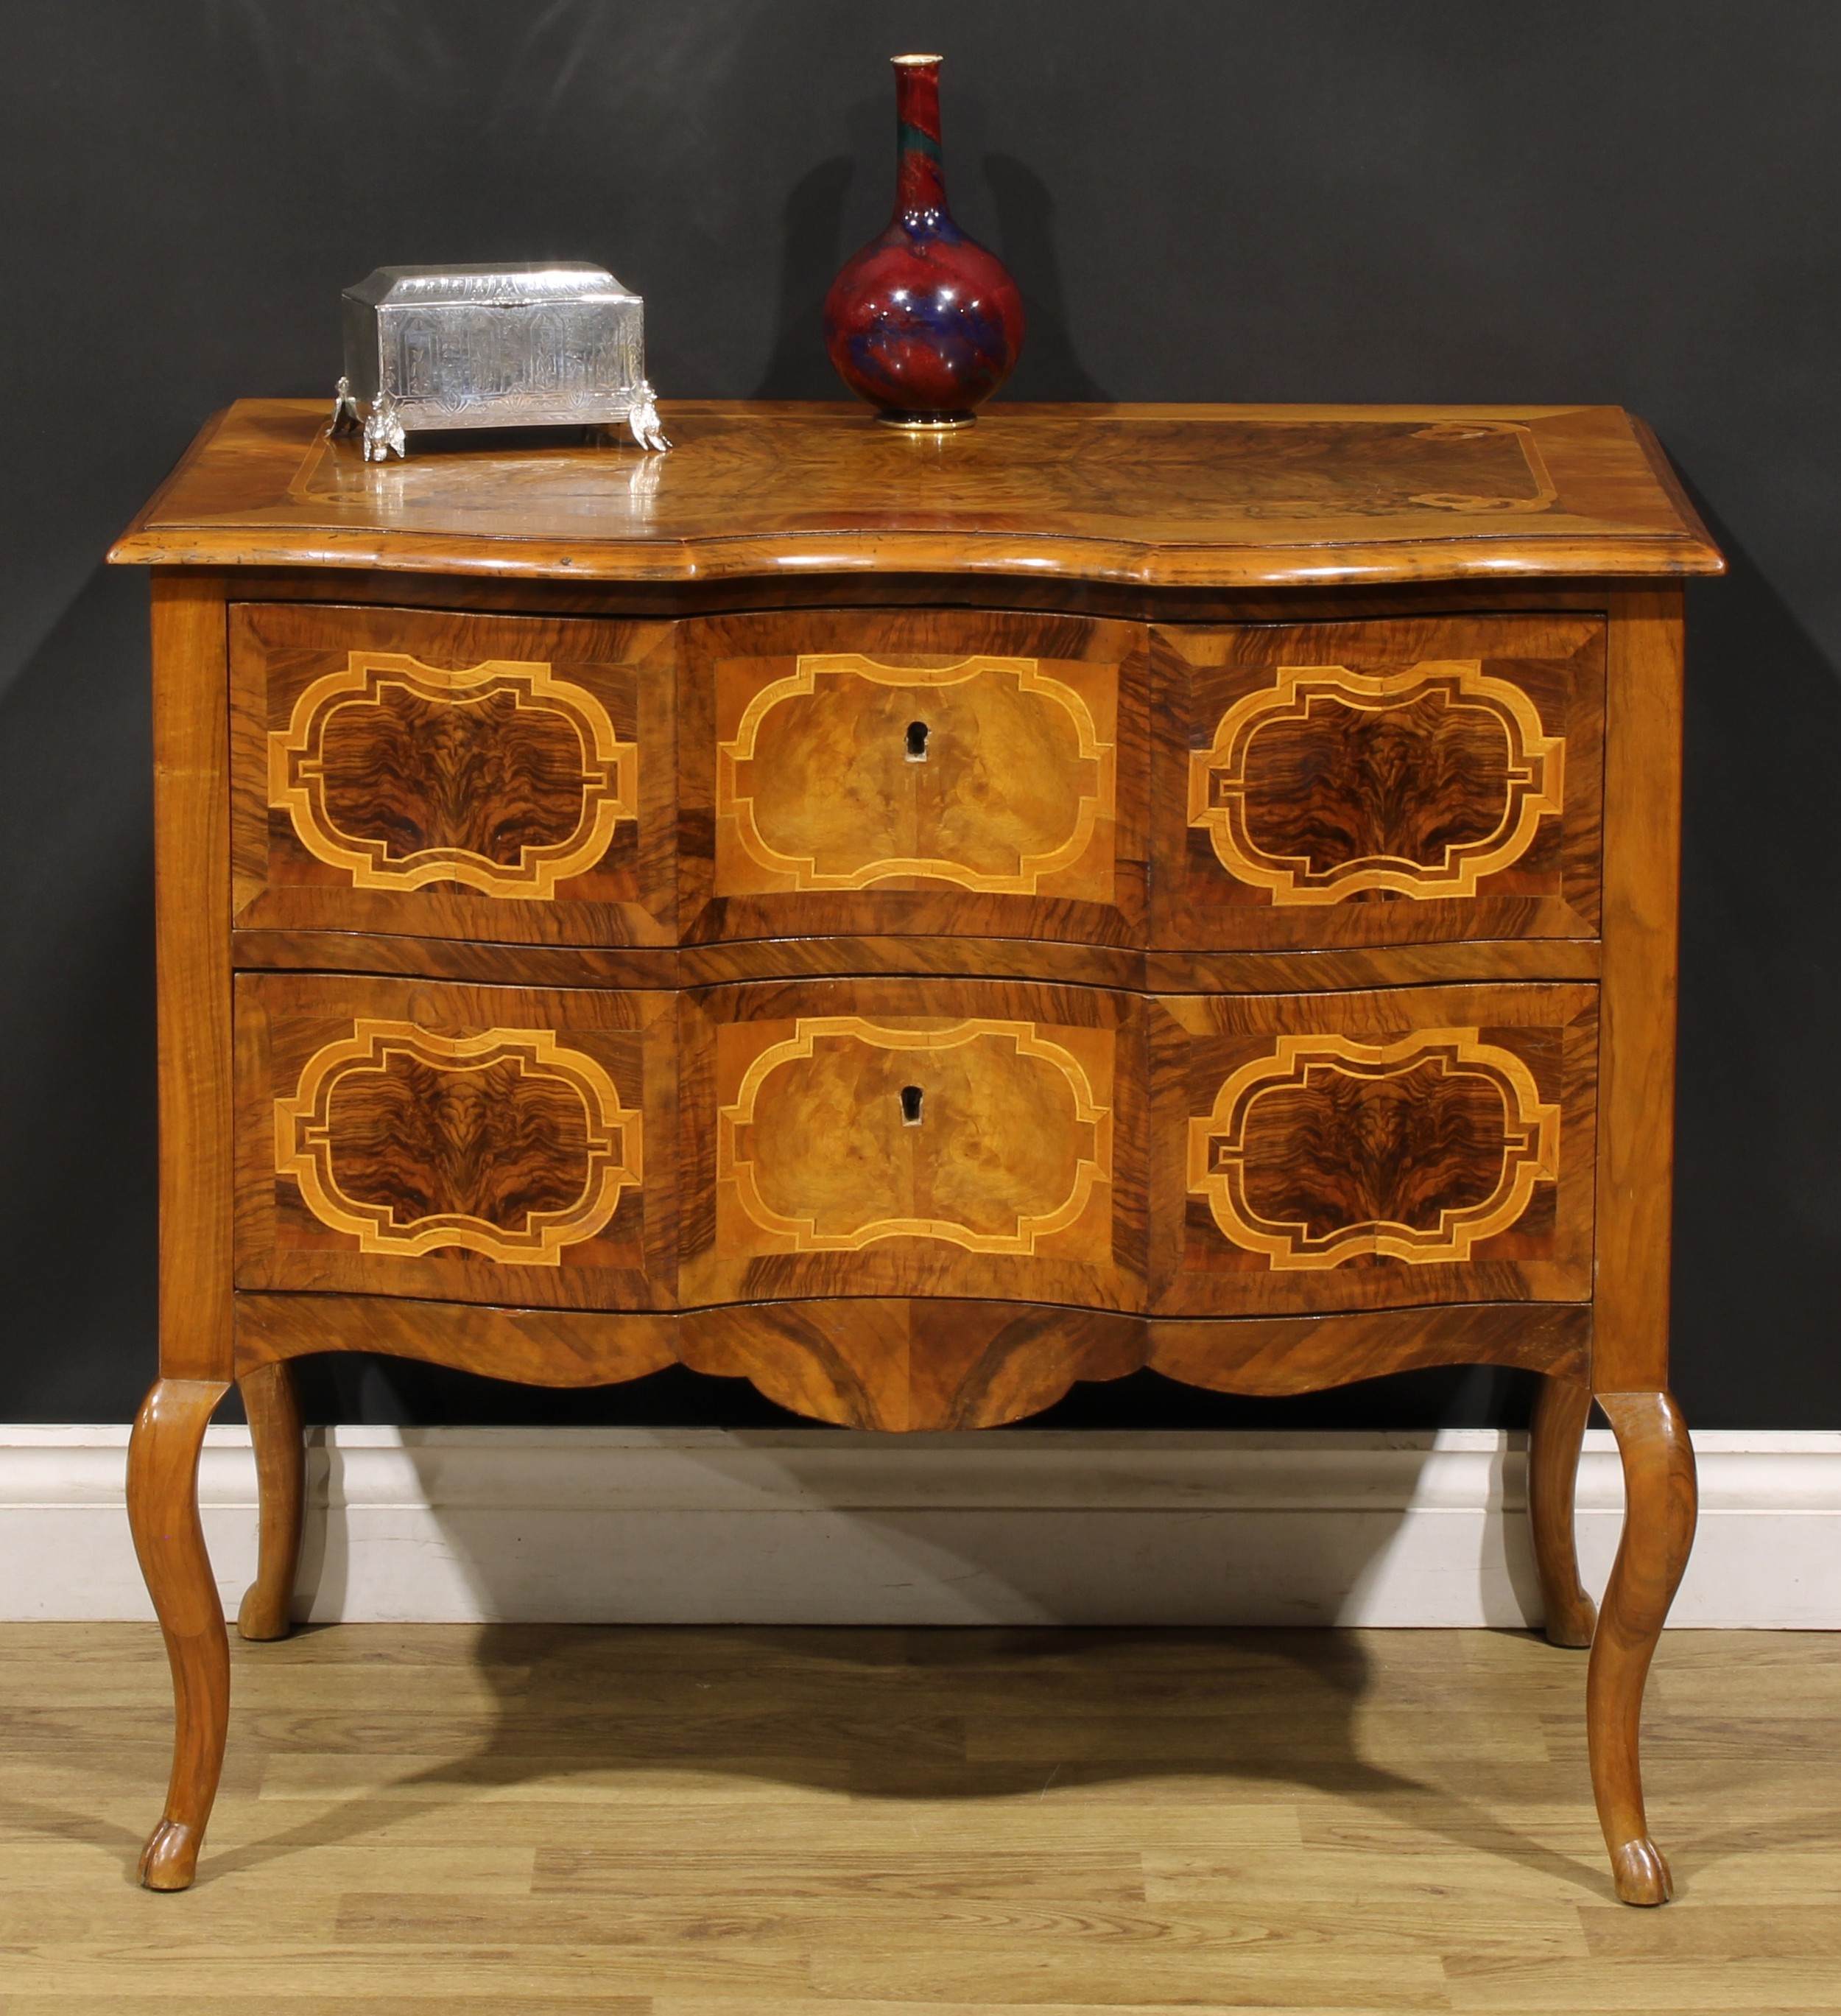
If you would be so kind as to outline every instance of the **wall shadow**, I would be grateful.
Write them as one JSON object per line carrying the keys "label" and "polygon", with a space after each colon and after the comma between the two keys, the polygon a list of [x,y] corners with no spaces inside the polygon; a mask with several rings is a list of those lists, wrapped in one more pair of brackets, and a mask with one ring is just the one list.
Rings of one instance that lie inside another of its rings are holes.
{"label": "wall shadow", "polygon": [[[1841,1355],[1834,1352],[1831,1283],[1841,1262],[1841,1161],[1835,1150],[1835,1116],[1841,1109],[1841,1058],[1833,1039],[1834,1002],[1841,983],[1841,911],[1834,890],[1836,749],[1841,747],[1841,673],[1703,497],[1694,500],[1728,560],[1728,577],[1689,588],[1674,1277],[1673,1380],[1690,1424],[1774,1429],[1841,1419]],[[1740,1214],[1757,1237],[1738,1237]]]}
{"label": "wall shadow", "polygon": [[139,572],[97,567],[0,693],[0,1283],[4,1283],[6,1341],[0,1344],[0,1417],[17,1422],[130,1420],[155,1366],[156,1184],[149,729],[146,584]]}
{"label": "wall shadow", "polygon": [[831,282],[846,255],[842,245],[843,218],[855,163],[839,155],[820,162],[795,182],[784,206],[782,248],[771,353],[753,397],[765,399],[836,399],[842,390],[825,351],[822,331],[822,308]]}
{"label": "wall shadow", "polygon": [[1006,153],[987,153],[983,164],[999,218],[1001,242],[998,250],[1023,295],[1026,333],[1017,368],[1005,388],[1005,396],[1023,399],[1106,402],[1111,396],[1087,370],[1077,354],[1070,329],[1067,304],[1055,239],[1054,199],[1046,182],[1022,160]]}

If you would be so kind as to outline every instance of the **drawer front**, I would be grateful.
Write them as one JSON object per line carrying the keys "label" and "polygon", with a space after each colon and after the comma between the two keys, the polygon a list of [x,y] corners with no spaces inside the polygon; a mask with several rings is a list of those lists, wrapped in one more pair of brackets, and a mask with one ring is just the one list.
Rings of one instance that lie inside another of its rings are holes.
{"label": "drawer front", "polygon": [[687,623],[680,750],[686,857],[681,863],[686,941],[839,934],[940,933],[1138,943],[1144,901],[1145,632],[1140,626],[1063,617],[920,611],[739,617]]}
{"label": "drawer front", "polygon": [[1584,985],[1522,985],[1290,996],[1156,996],[997,982],[886,980],[756,983],[676,993],[499,988],[315,974],[257,974],[237,980],[238,1286],[616,1311],[837,1295],[984,1298],[1185,1316],[1281,1315],[1465,1301],[1584,1301],[1591,1294],[1597,990]]}
{"label": "drawer front", "polygon": [[681,1031],[682,1298],[687,1304],[797,1296],[933,1294],[1023,1298],[1105,1309],[1141,1306],[1143,1205],[1142,1007],[1135,998],[1090,989],[933,980],[743,985],[688,995]]}
{"label": "drawer front", "polygon": [[1279,949],[1379,945],[1440,939],[1595,938],[1598,933],[1605,626],[1597,617],[1556,615],[1408,619],[1154,631],[1155,945],[1203,949]]}
{"label": "drawer front", "polygon": [[418,610],[250,603],[232,610],[234,914],[241,927],[351,931],[518,941],[617,945],[669,943],[673,935],[674,631],[667,625],[431,614]]}
{"label": "drawer front", "polygon": [[1160,997],[1151,1003],[1152,1168],[1151,1307],[1169,1315],[1278,1314],[1451,1301],[1588,1299],[1591,1289],[1597,1040],[1596,988],[1582,985],[1505,985],[1313,995]]}
{"label": "drawer front", "polygon": [[236,999],[238,1286],[405,1295],[504,1304],[619,1308],[670,1306],[674,1273],[672,1139],[676,1083],[670,995],[473,987],[428,982],[281,974],[240,975]]}

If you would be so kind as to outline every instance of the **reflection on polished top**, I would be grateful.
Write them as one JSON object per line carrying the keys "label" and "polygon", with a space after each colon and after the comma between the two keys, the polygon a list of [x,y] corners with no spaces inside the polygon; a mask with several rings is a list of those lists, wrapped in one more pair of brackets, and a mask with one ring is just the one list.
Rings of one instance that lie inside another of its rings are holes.
{"label": "reflection on polished top", "polygon": [[879,425],[865,408],[840,403],[674,402],[663,413],[677,452],[662,457],[620,445],[455,446],[402,464],[367,466],[354,442],[326,438],[323,401],[244,401],[221,415],[110,554],[114,561],[196,564],[347,564],[527,578],[663,581],[905,570],[1169,586],[1301,586],[1440,578],[1712,574],[1722,564],[1647,429],[1616,408],[999,405],[954,435],[909,437]]}

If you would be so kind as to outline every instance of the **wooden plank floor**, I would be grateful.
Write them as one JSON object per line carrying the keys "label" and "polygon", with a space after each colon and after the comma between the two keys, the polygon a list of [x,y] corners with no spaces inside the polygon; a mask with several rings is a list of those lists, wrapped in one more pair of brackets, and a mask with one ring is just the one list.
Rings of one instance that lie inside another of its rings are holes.
{"label": "wooden plank floor", "polygon": [[163,1793],[169,1716],[164,1661],[152,1626],[0,1625],[0,2012],[356,2016],[954,2016],[1020,2008],[1042,2016],[1275,2008],[1293,2011],[1841,2011],[1841,1635],[1676,1633],[1666,1639],[1651,1690],[1652,1816],[1677,1870],[1680,1901],[1646,1913],[1613,1902],[1584,1776],[1582,1658],[1525,1636],[1484,1633],[1093,1633],[338,1626],[236,1651],[230,1762],[196,1890],[158,1897],[133,1887],[134,1857]]}

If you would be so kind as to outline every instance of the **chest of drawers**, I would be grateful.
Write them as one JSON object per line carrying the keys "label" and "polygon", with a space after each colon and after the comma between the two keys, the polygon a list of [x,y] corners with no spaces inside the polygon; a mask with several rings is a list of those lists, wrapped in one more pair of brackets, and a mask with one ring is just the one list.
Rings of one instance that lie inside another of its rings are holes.
{"label": "chest of drawers", "polygon": [[[455,450],[369,466],[304,402],[243,402],[214,423],[113,556],[153,565],[163,1211],[161,1365],[131,1453],[131,1517],[173,1661],[179,1726],[170,1802],[142,1865],[155,1888],[190,1882],[225,1744],[228,1648],[195,1507],[200,1438],[232,1380],[242,1386],[263,1480],[262,1565],[239,1622],[252,1637],[285,1633],[302,1514],[302,1443],[288,1367],[302,1353],[368,1348],[556,1386],[616,1382],[673,1363],[735,1376],[816,1420],[891,1431],[995,1425],[1138,1367],[1241,1394],[1289,1394],[1432,1363],[1509,1364],[1542,1374],[1530,1492],[1550,1636],[1588,1644],[1592,1773],[1620,1895],[1659,1902],[1668,1878],[1644,1823],[1635,1741],[1644,1677],[1692,1531],[1692,1456],[1666,1381],[1682,575],[1721,566],[1649,436],[1615,409],[1009,408],[950,437],[904,437],[847,407],[681,405],[666,458],[603,445]],[[1596,1629],[1571,1546],[1571,1480],[1595,1395],[1625,1455],[1627,1530]]]}

